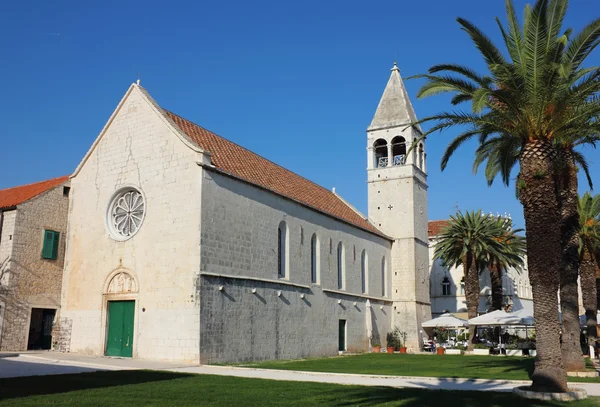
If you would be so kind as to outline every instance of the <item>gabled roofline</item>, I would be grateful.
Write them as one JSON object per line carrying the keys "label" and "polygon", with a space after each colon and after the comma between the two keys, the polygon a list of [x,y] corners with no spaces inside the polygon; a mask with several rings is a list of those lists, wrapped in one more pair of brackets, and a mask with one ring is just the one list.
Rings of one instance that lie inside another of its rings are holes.
{"label": "gabled roofline", "polygon": [[153,98],[148,93],[145,89],[136,83],[132,83],[125,94],[122,98],[90,148],[74,171],[70,178],[77,176],[105,134],[132,92],[136,89],[141,93],[142,97],[148,104],[151,108],[177,137],[189,148],[196,152],[210,156],[210,153],[202,149],[196,144],[184,133],[173,122],[164,112]]}

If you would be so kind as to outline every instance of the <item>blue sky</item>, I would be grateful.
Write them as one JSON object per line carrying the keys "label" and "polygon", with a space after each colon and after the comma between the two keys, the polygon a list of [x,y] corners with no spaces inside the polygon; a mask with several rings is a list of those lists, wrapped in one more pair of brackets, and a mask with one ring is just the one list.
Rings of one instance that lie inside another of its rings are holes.
{"label": "blue sky", "polygon": [[[467,18],[498,39],[494,16],[504,16],[503,0],[419,1],[209,1],[26,1],[4,2],[0,14],[0,47],[3,57],[0,66],[2,157],[0,161],[0,189],[71,173],[89,148],[129,85],[141,75],[141,82],[159,104],[322,185],[336,190],[366,214],[367,200],[366,177],[366,129],[376,109],[395,57],[404,77],[425,72],[432,64],[452,62],[483,68],[477,53],[454,19],[458,16]],[[511,213],[517,226],[523,226],[521,206],[514,196],[514,187],[495,186],[488,188],[482,174],[473,175],[471,167],[475,144],[462,148],[443,173],[439,168],[440,156],[455,132],[449,131],[428,139],[429,219],[443,219],[457,208]],[[600,14],[597,0],[572,0],[566,25],[579,29]],[[449,108],[447,97],[417,100],[418,80],[405,81],[419,118]],[[600,186],[597,152],[588,150],[593,177]],[[600,52],[596,52],[588,62],[600,66]],[[527,1],[516,0],[519,11]]]}

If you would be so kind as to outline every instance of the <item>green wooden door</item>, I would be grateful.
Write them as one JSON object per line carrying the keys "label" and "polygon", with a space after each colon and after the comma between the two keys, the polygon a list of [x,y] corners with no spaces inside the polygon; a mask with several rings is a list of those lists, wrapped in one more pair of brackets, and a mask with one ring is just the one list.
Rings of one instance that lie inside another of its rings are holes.
{"label": "green wooden door", "polygon": [[134,313],[134,309],[135,301],[110,301],[108,304],[108,338],[105,356],[111,356],[132,357],[133,339]]}

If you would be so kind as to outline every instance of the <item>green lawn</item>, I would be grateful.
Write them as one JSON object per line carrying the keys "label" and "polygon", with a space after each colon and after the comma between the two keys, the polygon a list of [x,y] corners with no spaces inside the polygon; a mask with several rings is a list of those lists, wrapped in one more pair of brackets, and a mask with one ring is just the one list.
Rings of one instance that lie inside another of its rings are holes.
{"label": "green lawn", "polygon": [[130,406],[262,406],[366,406],[443,407],[500,406],[520,407],[541,406],[562,406],[585,407],[598,406],[600,402],[598,398],[568,404],[528,401],[506,393],[482,392],[456,392],[429,390],[397,389],[386,387],[371,387],[349,386],[315,383],[275,381],[217,376],[195,375],[149,371],[121,371],[88,373],[70,375],[42,376],[11,379],[0,379],[0,406],[105,406],[109,407]]}
{"label": "green lawn", "polygon": [[[284,361],[271,361],[256,363],[247,363],[239,366],[244,366],[271,369],[310,371],[319,372],[349,373],[383,375],[414,376],[460,378],[502,379],[513,380],[528,380],[534,367],[534,358],[479,356],[425,355],[378,354],[368,354],[315,359]],[[600,378],[569,378],[569,381],[586,382],[600,382]]]}

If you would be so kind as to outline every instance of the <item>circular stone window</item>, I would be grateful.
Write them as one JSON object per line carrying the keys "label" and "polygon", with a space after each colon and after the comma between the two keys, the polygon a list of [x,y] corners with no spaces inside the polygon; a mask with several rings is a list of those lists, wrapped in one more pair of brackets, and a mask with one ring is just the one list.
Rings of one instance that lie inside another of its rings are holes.
{"label": "circular stone window", "polygon": [[133,237],[139,230],[143,222],[145,215],[145,201],[144,197],[140,191],[132,187],[127,187],[119,190],[115,193],[108,206],[106,223],[110,234],[115,240],[123,241]]}

